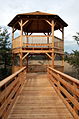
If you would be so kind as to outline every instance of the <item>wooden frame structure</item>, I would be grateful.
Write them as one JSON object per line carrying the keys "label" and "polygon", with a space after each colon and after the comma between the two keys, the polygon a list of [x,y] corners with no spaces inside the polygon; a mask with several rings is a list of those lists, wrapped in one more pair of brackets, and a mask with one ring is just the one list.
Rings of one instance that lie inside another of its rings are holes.
{"label": "wooden frame structure", "polygon": [[[28,68],[28,55],[31,54],[37,54],[35,53],[42,54],[46,54],[52,61],[51,67],[52,66],[54,69],[54,60],[56,55],[58,54],[62,56],[62,68],[64,65],[64,27],[65,27],[69,26],[57,15],[53,14],[45,13],[38,11],[36,11],[36,12],[20,14],[16,15],[12,21],[7,25],[11,27],[12,27],[12,46],[13,60],[17,53],[20,58],[20,69],[23,65],[23,60],[26,59],[27,65]],[[62,34],[62,38],[60,39],[54,36],[54,31],[56,30],[60,30]],[[20,32],[19,37],[14,38],[14,34],[16,30],[20,30]],[[44,35],[31,35],[34,33],[44,33]],[[41,39],[46,42],[41,42],[40,44]],[[34,41],[33,43],[31,42]]]}

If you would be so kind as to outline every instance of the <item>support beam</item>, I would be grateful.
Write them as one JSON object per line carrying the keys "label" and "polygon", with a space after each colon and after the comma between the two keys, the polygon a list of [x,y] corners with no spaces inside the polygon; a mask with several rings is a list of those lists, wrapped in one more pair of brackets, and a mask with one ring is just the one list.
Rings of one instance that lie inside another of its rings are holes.
{"label": "support beam", "polygon": [[20,67],[24,66],[23,65],[22,60],[22,55],[23,55],[21,51],[20,56]]}
{"label": "support beam", "polygon": [[[47,39],[47,44],[49,44],[49,38],[48,36]],[[49,32],[48,35],[49,36]]]}
{"label": "support beam", "polygon": [[28,72],[28,55],[26,58],[26,72]]}
{"label": "support beam", "polygon": [[20,35],[20,46],[22,49],[22,41],[23,29],[23,25],[22,27],[23,21],[21,19],[20,26],[20,30],[21,28]]}
{"label": "support beam", "polygon": [[21,50],[20,57],[20,67],[24,66],[23,65],[22,58],[23,55],[22,50],[22,41],[23,29],[22,25],[23,23],[22,18],[21,21],[18,23],[20,23],[20,27],[21,31],[20,32],[20,45],[21,49],[19,50]]}
{"label": "support beam", "polygon": [[51,60],[52,58],[48,53],[45,53]]}
{"label": "support beam", "polygon": [[44,20],[49,24],[52,28],[52,24],[47,20]]}
{"label": "support beam", "polygon": [[18,22],[20,26],[22,25],[20,24],[22,23]]}
{"label": "support beam", "polygon": [[[63,45],[62,43],[63,46],[62,46],[64,50],[64,27],[62,29],[62,35]],[[62,55],[62,66],[64,66],[64,55]]]}
{"label": "support beam", "polygon": [[52,25],[51,29],[52,35],[52,66],[54,69],[54,21],[52,19]]}
{"label": "support beam", "polygon": [[28,52],[26,55],[25,54],[23,58],[22,56],[22,60],[24,60],[27,56],[29,54]]}
{"label": "support beam", "polygon": [[22,27],[30,21],[28,20],[26,21],[22,24]]}
{"label": "support beam", "polygon": [[12,41],[14,38],[14,26],[12,29]]}

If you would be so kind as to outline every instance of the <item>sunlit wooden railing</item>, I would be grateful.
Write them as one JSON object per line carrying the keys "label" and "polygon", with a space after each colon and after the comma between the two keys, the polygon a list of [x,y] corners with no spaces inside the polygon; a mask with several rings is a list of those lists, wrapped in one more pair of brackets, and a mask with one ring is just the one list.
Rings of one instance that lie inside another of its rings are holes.
{"label": "sunlit wooden railing", "polygon": [[[22,36],[22,40],[21,42],[21,37],[20,36],[14,39],[13,39],[12,43],[12,47],[13,49],[17,48],[21,48],[22,47],[27,48],[27,46],[30,48],[34,47],[34,48],[38,47],[36,48],[44,48],[42,47],[47,48],[52,48],[52,37],[51,36],[47,36],[41,35],[40,36],[38,35],[26,36],[28,35],[24,35]],[[55,37],[54,44],[54,48],[57,49],[63,49],[63,40],[59,39],[60,38]],[[49,42],[47,42],[47,39],[49,39]]]}
{"label": "sunlit wooden railing", "polygon": [[21,69],[20,70],[13,74],[1,81],[0,82],[0,119],[7,119],[9,113],[11,109],[13,104],[14,104],[15,100],[21,89],[23,85],[26,78],[26,67],[25,67]]}
{"label": "sunlit wooden railing", "polygon": [[55,36],[54,43],[54,48],[57,49],[62,49],[63,51],[64,47],[64,41],[63,40],[56,37]]}
{"label": "sunlit wooden railing", "polygon": [[58,71],[50,67],[48,69],[48,76],[52,85],[55,89],[59,95],[62,99],[64,103],[65,103],[67,107],[74,117],[75,119],[79,119],[79,81],[77,79],[73,78],[72,77]]}
{"label": "sunlit wooden railing", "polygon": [[[23,36],[23,46],[25,47],[29,46],[27,47],[39,47],[37,48],[41,47],[48,48],[46,47],[52,48],[52,36],[47,36],[39,35],[41,36],[37,35],[33,35],[31,36]],[[55,49],[60,48],[58,49],[63,49],[63,40],[59,39],[60,38],[55,37],[54,43],[54,47]],[[49,40],[49,43],[46,41]]]}
{"label": "sunlit wooden railing", "polygon": [[21,40],[20,36],[18,37],[16,37],[16,38],[12,40],[12,47],[13,49],[18,48],[22,47],[21,46]]}

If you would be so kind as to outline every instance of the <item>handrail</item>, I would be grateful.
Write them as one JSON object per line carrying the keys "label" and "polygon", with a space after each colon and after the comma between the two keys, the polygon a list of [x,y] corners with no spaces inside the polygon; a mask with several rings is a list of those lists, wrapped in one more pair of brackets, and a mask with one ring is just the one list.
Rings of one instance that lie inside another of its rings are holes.
{"label": "handrail", "polygon": [[18,95],[25,81],[26,77],[26,67],[21,68],[19,71],[18,71],[8,77],[1,81],[0,82],[0,119],[7,119],[8,115],[9,114],[12,107],[16,99],[16,98]]}
{"label": "handrail", "polygon": [[68,79],[75,83],[77,83],[79,86],[79,80],[66,74],[54,69],[50,67],[48,68],[55,72]]}
{"label": "handrail", "polygon": [[75,119],[79,119],[79,80],[76,79],[70,76],[68,76],[68,75],[54,69],[50,67],[48,67],[48,76],[50,80],[50,82],[51,82],[53,87],[54,87],[56,91],[62,99],[65,104],[69,110],[72,114],[74,118]]}
{"label": "handrail", "polygon": [[23,71],[26,67],[23,67],[23,68],[16,72],[4,79],[5,80],[0,81],[0,88],[4,85],[9,81],[10,81],[18,74]]}

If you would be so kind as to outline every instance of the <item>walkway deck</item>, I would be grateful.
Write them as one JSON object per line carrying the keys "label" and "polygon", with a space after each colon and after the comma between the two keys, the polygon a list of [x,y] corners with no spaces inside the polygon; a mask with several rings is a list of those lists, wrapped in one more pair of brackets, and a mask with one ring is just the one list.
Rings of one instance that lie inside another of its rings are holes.
{"label": "walkway deck", "polygon": [[34,73],[29,73],[27,77],[27,81],[26,79],[24,86],[15,103],[12,109],[8,118],[9,119],[73,119],[72,115],[71,114],[68,110],[65,105],[60,98],[54,89],[51,85],[48,79],[46,74]]}

